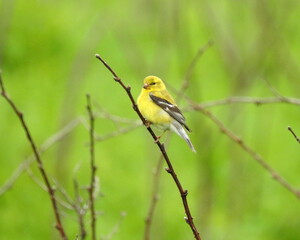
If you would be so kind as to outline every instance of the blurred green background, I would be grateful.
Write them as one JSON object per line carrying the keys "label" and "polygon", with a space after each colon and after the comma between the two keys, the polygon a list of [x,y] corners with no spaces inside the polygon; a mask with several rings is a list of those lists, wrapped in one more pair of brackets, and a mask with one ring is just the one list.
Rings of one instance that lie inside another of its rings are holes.
{"label": "blurred green background", "polygon": [[[87,117],[85,96],[88,92],[92,97],[95,111],[108,113],[135,121],[137,117],[125,93],[112,79],[111,75],[94,56],[98,52],[126,83],[131,86],[133,95],[137,98],[141,88],[143,78],[149,74],[160,76],[172,88],[179,89],[190,65],[198,50],[211,39],[214,43],[200,58],[191,76],[191,83],[185,94],[198,103],[234,96],[274,97],[265,79],[283,95],[299,98],[300,60],[299,2],[295,0],[280,1],[260,0],[181,1],[177,0],[82,1],[70,0],[0,0],[0,66],[7,91],[24,114],[36,143],[40,146],[52,135],[78,117],[84,122]],[[185,114],[193,133],[189,135],[199,153],[193,154],[182,139],[176,136],[172,138],[168,148],[168,152],[183,186],[189,190],[188,201],[197,226],[204,240],[300,240],[300,201],[279,184],[245,152],[225,135],[205,116],[193,111]],[[96,143],[96,159],[100,193],[95,205],[98,212],[97,231],[99,239],[144,239],[144,224],[151,198],[153,172],[160,154],[146,130],[140,127],[127,133]],[[296,188],[300,186],[300,146],[286,129],[289,125],[300,135],[299,106],[288,104],[278,103],[258,106],[254,104],[236,104],[215,107],[210,109],[226,126],[237,134]],[[54,227],[54,217],[48,195],[34,180],[41,179],[35,163],[29,169],[19,176],[12,187],[0,196],[0,239],[60,239]],[[56,179],[74,197],[73,180],[75,177],[81,186],[80,194],[87,200],[86,187],[89,183],[90,173],[89,166],[88,131],[81,122],[62,140],[53,144],[43,155],[43,160],[51,178]],[[192,233],[183,219],[184,213],[180,197],[171,177],[162,168],[159,191],[160,197],[154,216],[151,239],[159,240],[166,239],[180,240],[193,239]],[[0,97],[0,187],[4,184],[23,161],[32,153],[18,120],[4,99]],[[96,133],[101,136],[132,125],[131,121],[127,123],[114,122],[108,117],[101,117],[96,119]],[[75,213],[60,205],[66,230],[70,239],[74,239],[79,232]],[[90,213],[84,218],[90,240]],[[111,238],[109,234],[117,227],[118,231]],[[181,101],[182,108],[188,106],[187,101]],[[121,216],[125,211],[127,216],[122,220]]]}

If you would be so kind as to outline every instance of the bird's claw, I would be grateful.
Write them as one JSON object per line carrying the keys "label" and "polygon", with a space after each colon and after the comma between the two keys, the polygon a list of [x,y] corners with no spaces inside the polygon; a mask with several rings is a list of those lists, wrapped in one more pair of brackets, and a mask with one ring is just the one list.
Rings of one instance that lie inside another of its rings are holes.
{"label": "bird's claw", "polygon": [[151,123],[151,122],[147,120],[146,119],[144,124],[148,129],[150,127]]}

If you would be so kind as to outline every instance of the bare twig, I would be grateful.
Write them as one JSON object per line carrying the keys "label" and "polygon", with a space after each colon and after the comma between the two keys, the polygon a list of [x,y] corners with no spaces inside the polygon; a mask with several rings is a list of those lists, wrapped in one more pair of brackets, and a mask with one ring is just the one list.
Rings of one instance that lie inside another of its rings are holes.
{"label": "bare twig", "polygon": [[[62,217],[63,216],[70,218],[69,219],[75,220],[74,218],[70,217],[67,213],[63,211],[63,209],[70,210],[75,210],[76,213],[76,211],[75,204],[71,197],[68,194],[65,188],[63,188],[57,180],[53,179],[52,180],[55,185],[55,189],[56,193],[55,196],[57,203],[63,208],[59,210]],[[36,177],[33,173],[30,168],[27,168],[26,170],[31,179],[42,189],[46,192],[47,192],[47,188],[45,184]],[[62,197],[59,196],[59,192],[60,193]]]}
{"label": "bare twig", "polygon": [[35,143],[32,137],[28,127],[24,119],[23,113],[19,111],[15,104],[9,96],[5,90],[4,85],[2,81],[2,76],[0,72],[0,82],[1,94],[5,99],[11,107],[19,119],[23,129],[30,144],[34,154],[36,160],[38,164],[38,168],[46,185],[52,205],[53,208],[56,221],[56,227],[59,232],[62,239],[66,240],[68,239],[66,235],[62,224],[61,219],[58,208],[56,199],[55,198],[55,191],[53,187],[51,185],[47,174],[45,170],[44,166],[37,148]]}
{"label": "bare twig", "polygon": [[118,124],[122,123],[129,124],[140,124],[140,121],[135,120],[137,119],[133,119],[125,118],[120,116],[114,115],[108,112],[102,108],[98,105],[97,108],[100,108],[100,111],[94,111],[94,117],[97,118],[107,119],[113,122]]}
{"label": "bare twig", "polygon": [[[94,117],[96,118],[100,118],[109,120],[116,124],[117,130],[111,132],[103,135],[100,135],[95,133],[95,140],[101,142],[117,136],[125,134],[134,130],[139,127],[144,125],[138,120],[135,120],[114,115],[106,111],[100,106],[96,103],[95,102],[97,108],[101,110],[99,111],[94,111]],[[126,126],[120,127],[118,126],[121,124],[126,124]]]}
{"label": "bare twig", "polygon": [[[78,126],[81,121],[80,118],[76,118],[67,124],[60,130],[56,133],[52,135],[43,143],[39,149],[39,153],[41,154],[43,153],[53,145],[64,138],[66,136],[76,127]],[[18,178],[25,170],[29,168],[29,167],[35,160],[34,156],[30,156],[20,164],[12,174],[0,188],[0,196],[13,187],[13,186],[15,182]]]}
{"label": "bare twig", "polygon": [[202,106],[206,108],[218,105],[222,105],[234,103],[247,103],[259,105],[263,104],[280,103],[287,103],[291,104],[300,105],[300,99],[287,97],[230,97],[228,98],[215,101],[212,101],[208,103],[203,103],[203,105]]}
{"label": "bare twig", "polygon": [[89,116],[90,122],[90,132],[89,130],[90,138],[90,158],[91,176],[90,185],[88,190],[89,192],[90,205],[91,215],[91,224],[92,236],[92,240],[96,240],[96,221],[95,206],[94,202],[95,178],[96,169],[95,162],[94,142],[94,118],[92,110],[91,102],[90,97],[91,96],[87,95],[87,108]]}
{"label": "bare twig", "polygon": [[288,129],[292,134],[298,143],[300,144],[300,139],[295,133],[289,125]]}
{"label": "bare twig", "polygon": [[[197,105],[201,108],[208,108],[222,105],[226,105],[240,103],[250,104],[254,104],[258,105],[278,103],[286,103],[296,105],[300,105],[300,99],[296,98],[286,97],[253,97],[241,96],[237,96],[235,97],[230,97],[222,99],[205,102],[200,103]],[[187,100],[190,100],[187,98],[186,96]]]}
{"label": "bare twig", "polygon": [[260,155],[256,152],[249,146],[239,137],[233,132],[229,129],[215,116],[209,111],[205,109],[201,106],[190,101],[191,107],[195,110],[200,112],[210,119],[210,120],[216,124],[221,131],[221,132],[225,134],[232,140],[236,143],[246,152],[262,167],[271,175],[274,180],[275,180],[285,188],[292,193],[298,198],[300,199],[300,191],[291,186],[288,182],[263,159],[261,155]]}
{"label": "bare twig", "polygon": [[[70,197],[65,189],[61,186],[57,180],[53,179],[51,180],[54,182],[56,194],[55,195],[56,200],[59,205],[68,210],[74,210],[73,201]],[[29,176],[40,188],[46,192],[48,191],[46,185],[34,175],[34,174],[29,167],[26,170]],[[62,209],[61,208],[60,212],[62,216],[65,216],[70,218],[65,212],[64,214]],[[60,192],[64,199],[60,198],[58,195]]]}
{"label": "bare twig", "polygon": [[[52,135],[38,148],[40,155],[46,151],[52,146],[56,143],[60,141],[70,134],[77,126],[81,124],[87,129],[89,129],[88,124],[83,116],[81,116],[72,120],[68,123],[61,129]],[[133,120],[119,117],[120,116],[111,115],[108,113],[103,112],[94,113],[95,117],[107,118],[115,122],[129,123],[133,124],[131,125],[120,128],[117,130],[104,135],[99,135],[95,133],[95,141],[104,141],[109,139],[132,131],[142,125],[141,123]],[[29,168],[31,164],[35,161],[34,155],[31,155],[24,160],[19,165],[14,171],[11,175],[0,188],[0,196],[2,195],[12,188],[14,184],[22,173]]]}
{"label": "bare twig", "polygon": [[78,218],[80,233],[80,239],[83,240],[84,240],[86,236],[86,232],[84,222],[84,217],[86,213],[86,209],[83,207],[82,200],[79,193],[79,188],[78,183],[75,178],[73,181],[75,196],[75,202],[74,207]]}
{"label": "bare twig", "polygon": [[[34,182],[43,190],[46,192],[48,192],[48,190],[46,186],[43,182],[43,181],[39,179],[39,178],[35,176],[30,168],[27,168],[26,171],[28,175],[31,179]],[[57,193],[55,196],[57,200]]]}
{"label": "bare twig", "polygon": [[[161,172],[162,164],[163,166],[164,157],[161,153],[160,156],[158,160],[155,168],[153,174],[153,180],[151,197],[150,204],[147,215],[145,221],[144,239],[146,240],[150,240],[150,238],[152,223],[155,210],[159,197],[158,190],[159,192],[159,187]],[[167,139],[165,144],[167,145],[169,141],[171,135],[169,135]]]}
{"label": "bare twig", "polygon": [[[163,155],[160,155],[160,157],[155,168],[153,175],[153,187],[151,197],[150,205],[149,207],[147,216],[145,220],[146,224],[145,223],[144,239],[146,240],[150,240],[150,236],[152,224],[152,222],[155,210],[159,196],[158,192],[159,190],[160,174],[162,166],[163,160]],[[204,53],[207,49],[213,45],[213,41],[209,40],[207,43],[198,50],[195,56],[188,67],[183,79],[180,90],[177,93],[177,95],[176,100],[178,104],[182,99],[184,97],[184,93],[187,89],[189,86],[190,80],[195,67],[200,58]],[[165,142],[167,146],[170,140],[172,135],[168,135],[168,136]]]}
{"label": "bare twig", "polygon": [[126,212],[121,212],[120,215],[120,219],[115,226],[114,226],[109,234],[101,238],[103,240],[108,240],[112,239],[115,234],[119,231],[120,227],[122,224],[127,214]]}
{"label": "bare twig", "polygon": [[284,99],[285,97],[271,84],[267,79],[263,79],[263,80],[267,85],[267,86],[271,92],[272,92],[275,97]]}
{"label": "bare twig", "polygon": [[166,170],[169,174],[170,173],[180,193],[185,211],[185,212],[187,216],[186,221],[189,225],[194,235],[194,236],[197,240],[201,240],[200,234],[199,233],[194,223],[193,218],[191,214],[187,200],[188,191],[183,189],[182,185],[177,176],[170,160],[165,149],[164,144],[160,143],[160,142],[155,134],[151,128],[147,123],[147,122],[140,112],[134,99],[131,93],[131,87],[129,86],[125,86],[123,82],[121,80],[112,69],[100,56],[101,55],[96,54],[96,58],[100,60],[104,65],[111,73],[113,75],[113,79],[122,86],[122,87],[126,92],[132,104],[133,108],[136,112],[143,123],[152,137],[155,141],[160,150],[163,155],[168,167]]}
{"label": "bare twig", "polygon": [[[184,91],[188,88],[191,77],[195,67],[198,62],[200,58],[206,51],[206,50],[212,46],[214,45],[213,40],[209,40],[205,45],[200,48],[192,60],[192,61],[188,67],[188,68],[183,79],[184,79],[180,90],[179,93],[180,95],[180,92],[184,93]],[[180,98],[183,96],[179,95]]]}
{"label": "bare twig", "polygon": [[57,195],[59,194],[56,194],[56,198],[59,204],[63,205],[61,206],[68,210],[75,210],[75,203],[71,196],[69,195],[67,191],[56,179],[52,179],[52,180],[55,184],[57,191],[57,192],[61,194],[62,198],[59,198]]}
{"label": "bare twig", "polygon": [[143,125],[139,123],[138,124],[134,124],[127,126],[123,127],[119,129],[104,135],[101,135],[95,134],[95,140],[101,142],[109,139],[115,137],[125,134],[132,131],[141,126]]}

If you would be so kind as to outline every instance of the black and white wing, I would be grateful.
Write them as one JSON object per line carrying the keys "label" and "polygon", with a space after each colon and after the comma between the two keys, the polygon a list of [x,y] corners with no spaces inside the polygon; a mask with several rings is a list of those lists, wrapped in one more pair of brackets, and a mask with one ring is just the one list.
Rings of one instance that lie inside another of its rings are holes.
{"label": "black and white wing", "polygon": [[185,123],[185,118],[180,111],[177,106],[162,98],[155,96],[154,95],[150,93],[150,97],[154,103],[160,107],[166,112],[174,119],[180,123],[182,125],[189,131],[191,131]]}

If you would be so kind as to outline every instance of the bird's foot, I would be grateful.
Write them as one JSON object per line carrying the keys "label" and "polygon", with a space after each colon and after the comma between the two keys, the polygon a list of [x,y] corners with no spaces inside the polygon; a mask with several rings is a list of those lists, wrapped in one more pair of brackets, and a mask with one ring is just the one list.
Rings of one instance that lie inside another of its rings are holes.
{"label": "bird's foot", "polygon": [[148,128],[149,128],[152,123],[150,121],[146,120],[145,121],[144,125]]}
{"label": "bird's foot", "polygon": [[166,129],[160,136],[156,136],[156,141],[155,139],[154,143],[157,143],[166,132]]}

